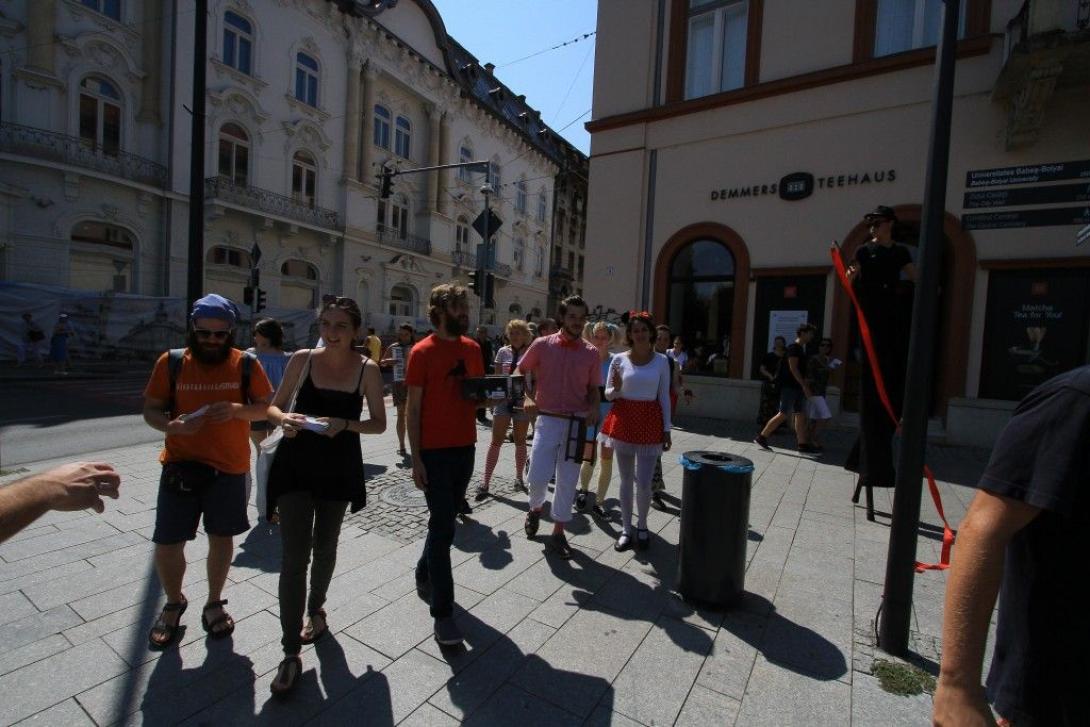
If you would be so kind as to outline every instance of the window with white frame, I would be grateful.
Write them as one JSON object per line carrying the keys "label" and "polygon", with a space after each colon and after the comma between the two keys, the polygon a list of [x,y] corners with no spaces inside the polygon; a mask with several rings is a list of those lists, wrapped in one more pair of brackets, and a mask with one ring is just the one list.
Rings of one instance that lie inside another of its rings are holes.
{"label": "window with white frame", "polygon": [[498,161],[498,160],[493,159],[490,165],[491,173],[488,180],[495,190],[496,194],[500,193],[502,173],[502,168]]}
{"label": "window with white frame", "polygon": [[218,164],[218,174],[239,186],[248,186],[248,170],[250,146],[248,135],[237,123],[226,123],[221,127],[219,135]]}
{"label": "window with white frame", "polygon": [[252,257],[249,252],[241,249],[223,246],[215,246],[210,249],[206,255],[206,261],[211,264],[243,269],[249,271],[253,265]]}
{"label": "window with white frame", "polygon": [[80,84],[79,105],[79,135],[82,143],[108,155],[116,155],[120,149],[121,131],[121,96],[117,89],[111,82],[99,77],[92,76],[84,79]]}
{"label": "window with white frame", "polygon": [[296,55],[295,80],[295,98],[300,101],[310,106],[317,108],[318,104],[319,69],[318,61],[312,56],[306,53],[300,52]]}
{"label": "window with white frame", "polygon": [[228,10],[224,15],[223,63],[247,75],[252,75],[253,27],[250,21],[236,13]]}
{"label": "window with white frame", "polygon": [[[941,31],[941,12],[944,0],[877,0],[875,34],[874,56],[878,57],[936,45]],[[959,37],[964,37],[965,29],[965,0],[960,0]]]}
{"label": "window with white frame", "polygon": [[408,118],[399,115],[396,120],[395,129],[395,153],[399,156],[406,159],[410,159],[411,143],[411,123]]}
{"label": "window with white frame", "polygon": [[539,192],[537,204],[537,213],[536,217],[538,222],[543,224],[546,222],[547,214],[547,196],[544,190]]}
{"label": "window with white frame", "polygon": [[513,257],[515,268],[520,272],[524,271],[525,241],[523,237],[515,237],[513,244]]}
{"label": "window with white frame", "polygon": [[375,146],[386,149],[390,149],[391,115],[389,109],[377,103],[374,107],[374,121],[373,142]]}
{"label": "window with white frame", "polygon": [[121,21],[121,0],[81,0],[83,5],[117,21]]}
{"label": "window with white frame", "polygon": [[[460,148],[459,160],[461,164],[465,164],[473,161],[473,149],[463,144]],[[471,182],[471,172],[469,168],[464,166],[458,168],[458,180],[466,182]]]}
{"label": "window with white frame", "polygon": [[394,198],[390,207],[390,226],[398,238],[403,240],[407,239],[408,233],[409,207],[407,198],[403,195],[399,195]]}
{"label": "window with white frame", "polygon": [[468,251],[469,247],[469,236],[470,230],[468,220],[463,216],[459,216],[457,220],[456,227],[455,251]]}
{"label": "window with white frame", "polygon": [[516,190],[515,209],[520,214],[525,215],[527,211],[527,186],[525,180],[520,179],[516,184]]}
{"label": "window with white frame", "polygon": [[390,315],[394,316],[407,317],[413,316],[414,306],[414,298],[413,291],[405,285],[395,285],[391,290],[388,310]]}
{"label": "window with white frame", "polygon": [[748,0],[689,0],[686,68],[685,73],[685,98],[694,98],[743,87],[745,79],[746,45],[748,20]]}
{"label": "window with white frame", "polygon": [[544,263],[545,253],[545,248],[539,245],[535,250],[535,267],[534,271],[536,276],[540,278],[544,276],[545,262]]}
{"label": "window with white frame", "polygon": [[308,152],[300,150],[294,153],[292,161],[292,198],[311,208],[315,207],[317,166],[313,157]]}

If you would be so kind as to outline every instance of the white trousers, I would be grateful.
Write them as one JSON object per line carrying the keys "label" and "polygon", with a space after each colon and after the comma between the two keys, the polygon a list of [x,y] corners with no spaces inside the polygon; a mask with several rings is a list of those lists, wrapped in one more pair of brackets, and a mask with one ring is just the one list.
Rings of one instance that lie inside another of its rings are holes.
{"label": "white trousers", "polygon": [[529,505],[532,510],[540,509],[546,500],[549,479],[555,476],[555,487],[551,515],[553,521],[563,523],[570,522],[581,463],[564,459],[569,431],[569,420],[548,416],[539,416],[536,421],[529,468],[528,481],[530,494]]}

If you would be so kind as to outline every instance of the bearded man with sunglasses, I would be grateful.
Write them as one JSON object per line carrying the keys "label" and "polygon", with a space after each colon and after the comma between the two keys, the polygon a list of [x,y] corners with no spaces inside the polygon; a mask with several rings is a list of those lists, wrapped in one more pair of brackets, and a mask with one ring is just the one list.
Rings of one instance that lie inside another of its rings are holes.
{"label": "bearded man with sunglasses", "polygon": [[207,561],[208,598],[200,621],[211,638],[224,638],[234,631],[234,621],[224,608],[228,601],[220,597],[233,555],[233,537],[248,530],[247,485],[250,463],[249,433],[251,421],[265,420],[273,389],[257,358],[234,347],[234,328],[240,317],[236,304],[214,293],[197,300],[192,309],[186,349],[165,352],[158,360],[146,388],[143,415],[148,425],[167,434],[160,458],[163,468],[159,487],[154,535],[156,568],[168,602],[148,635],[150,646],[163,649],[176,639],[180,619],[189,604],[181,590],[186,566],[184,542],[195,539],[200,519],[209,541]]}

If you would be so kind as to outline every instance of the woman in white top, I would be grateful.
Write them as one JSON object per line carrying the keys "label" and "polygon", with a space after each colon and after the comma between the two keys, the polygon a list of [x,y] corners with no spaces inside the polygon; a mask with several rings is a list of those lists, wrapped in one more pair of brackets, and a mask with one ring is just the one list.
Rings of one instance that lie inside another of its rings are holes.
{"label": "woman in white top", "polygon": [[[508,428],[513,422],[513,439],[515,446],[516,487],[524,491],[523,474],[527,458],[526,436],[531,418],[521,410],[513,410],[508,402],[496,406],[493,415],[492,440],[486,456],[485,469],[481,486],[477,487],[474,500],[480,502],[487,498],[494,469],[498,461],[501,447],[507,436]],[[494,361],[494,373],[500,375],[510,375],[527,349],[532,338],[529,326],[525,320],[513,319],[507,323],[505,330],[509,345],[504,346],[497,351]]]}
{"label": "woman in white top", "polygon": [[[652,346],[656,327],[649,313],[632,311],[626,319],[626,337],[630,351],[613,356],[604,396],[614,404],[602,426],[599,441],[613,448],[620,475],[620,503],[622,515],[622,533],[614,546],[619,552],[635,546],[645,551],[650,545],[647,517],[651,500],[651,484],[656,458],[671,447],[670,368],[666,356],[655,352]],[[634,539],[631,530],[634,482],[636,487],[637,530]]]}

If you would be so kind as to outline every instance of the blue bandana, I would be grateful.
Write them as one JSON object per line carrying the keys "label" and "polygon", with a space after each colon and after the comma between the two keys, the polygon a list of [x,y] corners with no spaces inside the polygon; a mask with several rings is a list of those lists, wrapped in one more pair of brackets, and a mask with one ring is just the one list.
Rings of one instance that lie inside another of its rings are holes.
{"label": "blue bandana", "polygon": [[233,327],[240,317],[238,308],[232,301],[216,294],[209,294],[195,302],[190,317],[191,321],[200,318],[209,318],[225,320]]}

